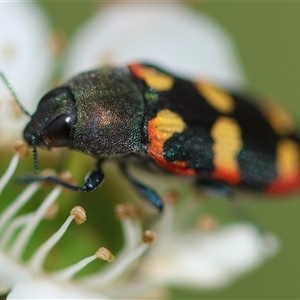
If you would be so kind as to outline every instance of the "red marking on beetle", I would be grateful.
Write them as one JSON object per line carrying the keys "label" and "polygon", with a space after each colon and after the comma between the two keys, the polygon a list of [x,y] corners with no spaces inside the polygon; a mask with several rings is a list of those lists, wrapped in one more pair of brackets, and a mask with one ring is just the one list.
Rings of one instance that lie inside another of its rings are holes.
{"label": "red marking on beetle", "polygon": [[128,67],[130,70],[136,77],[141,78],[142,78],[145,70],[145,66],[135,63],[137,64],[130,64]]}
{"label": "red marking on beetle", "polygon": [[298,173],[293,176],[285,177],[278,177],[273,180],[264,190],[265,193],[272,196],[280,195],[294,192],[299,191],[300,187],[300,173]]}
{"label": "red marking on beetle", "polygon": [[230,183],[234,185],[238,185],[241,181],[240,172],[237,170],[231,170],[224,168],[218,167],[210,173],[210,177],[211,176],[216,179],[217,179]]}
{"label": "red marking on beetle", "polygon": [[181,175],[192,176],[197,174],[197,172],[193,169],[187,167],[187,163],[184,161],[178,161],[170,162],[166,161],[164,157],[163,156],[163,151],[164,153],[163,147],[166,140],[163,139],[160,132],[156,129],[154,125],[155,119],[152,120],[148,122],[148,136],[149,142],[148,149],[148,153],[154,160],[157,164],[161,166],[165,169],[174,173]]}

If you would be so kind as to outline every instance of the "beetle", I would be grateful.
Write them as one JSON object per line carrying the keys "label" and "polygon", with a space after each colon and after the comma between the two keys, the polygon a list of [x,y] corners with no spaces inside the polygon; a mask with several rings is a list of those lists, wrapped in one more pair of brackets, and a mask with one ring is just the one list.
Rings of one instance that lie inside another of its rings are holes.
{"label": "beetle", "polygon": [[72,78],[64,84],[52,90],[43,96],[23,133],[25,141],[34,147],[67,147],[93,156],[98,159],[95,170],[88,175],[83,186],[73,186],[53,177],[35,178],[31,181],[49,180],[77,191],[91,191],[101,184],[104,178],[102,163],[109,157],[115,158],[123,174],[139,194],[160,210],[163,208],[163,202],[157,193],[132,176],[128,167],[133,162],[138,165],[170,174],[191,177],[196,186],[213,189],[230,197],[235,188],[275,195],[296,191],[300,186],[299,164],[300,160],[299,139],[292,119],[275,104],[258,104],[247,96],[232,91],[228,91],[207,82],[192,81],[175,75],[159,67],[144,63],[134,63],[124,67],[105,67],[82,73]]}

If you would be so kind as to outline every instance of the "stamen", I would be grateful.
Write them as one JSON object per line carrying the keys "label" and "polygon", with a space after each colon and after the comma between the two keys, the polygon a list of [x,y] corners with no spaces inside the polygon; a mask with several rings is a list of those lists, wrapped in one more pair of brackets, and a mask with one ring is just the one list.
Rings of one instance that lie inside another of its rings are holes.
{"label": "stamen", "polygon": [[66,50],[67,40],[66,34],[64,31],[60,30],[56,30],[52,32],[50,36],[50,42],[49,44],[52,55],[53,54],[56,59],[59,59],[64,52],[65,48]]}
{"label": "stamen", "polygon": [[74,207],[71,211],[70,214],[70,215],[74,217],[76,223],[79,225],[83,224],[86,220],[86,214],[85,210],[81,207],[79,206]]}
{"label": "stamen", "polygon": [[[65,182],[71,185],[77,185],[76,181],[72,174],[70,174],[72,173],[68,171],[64,171],[62,172],[58,175],[58,179],[60,179],[60,180]],[[71,190],[67,189],[65,190],[69,190],[69,191]]]}
{"label": "stamen", "polygon": [[44,218],[44,219],[49,220],[49,221],[54,219],[57,215],[59,208],[59,206],[57,202],[55,202],[48,210],[45,215]]}
{"label": "stamen", "polygon": [[[114,280],[114,276],[118,276],[118,274],[122,272],[122,261],[127,261],[128,257],[133,253],[138,246],[140,242],[141,230],[142,227],[139,218],[133,218],[133,219],[129,217],[128,206],[123,204],[121,204],[116,206],[115,210],[116,216],[121,222],[122,229],[124,240],[124,245],[117,257],[117,261],[104,272],[107,275],[103,278],[102,275],[93,275],[89,278],[96,281],[99,276],[101,277],[100,281],[101,280],[112,281]],[[121,263],[121,267],[119,269],[118,267]]]}
{"label": "stamen", "polygon": [[[140,221],[137,217],[138,213],[136,208],[134,214],[133,212],[133,208],[128,208],[128,205],[121,204],[116,206],[115,211],[116,216],[121,222],[124,239],[124,247],[121,254],[122,256],[124,252],[128,253],[127,252],[131,251],[136,247],[137,247],[140,241],[141,231],[141,226]],[[134,218],[130,218],[129,215],[134,216]]]}
{"label": "stamen", "polygon": [[88,257],[69,267],[63,270],[58,272],[54,275],[57,280],[62,281],[67,281],[73,278],[76,274],[90,263],[98,258],[95,253],[95,255]]}
{"label": "stamen", "polygon": [[[189,220],[193,220],[196,219],[199,214],[201,210],[202,205],[200,204],[202,203],[199,199],[199,194],[197,198],[195,198],[191,194],[190,189],[188,189],[188,186],[185,186],[183,190],[181,192],[181,201],[177,204],[176,205],[176,212],[180,211],[180,213],[176,213],[176,217],[175,214],[175,205],[169,204],[167,207],[173,211],[172,213],[168,212],[168,213],[172,214],[171,221],[171,223],[169,223],[169,227],[160,226],[161,228],[162,229],[167,228],[171,228],[173,232],[178,230],[182,230],[185,223],[189,227]],[[168,237],[169,236],[169,232],[164,232],[164,236],[166,233]],[[188,203],[184,202],[188,201]]]}
{"label": "stamen", "polygon": [[18,212],[20,208],[24,206],[38,189],[41,185],[38,183],[32,183],[21,193],[15,201],[14,201],[1,213],[0,218],[0,231],[5,228],[6,225],[9,220]]}
{"label": "stamen", "polygon": [[116,204],[115,211],[115,215],[118,220],[122,220],[127,217],[128,217],[127,212],[127,208],[125,204],[118,204],[117,206]]}
{"label": "stamen", "polygon": [[149,245],[153,243],[154,242],[156,238],[156,234],[152,231],[150,230],[148,230],[144,232],[141,238],[142,242]]}
{"label": "stamen", "polygon": [[[58,174],[52,169],[44,169],[40,174],[41,179],[42,178],[47,177],[51,176],[49,177],[54,177]],[[43,187],[53,187],[58,185],[51,183],[53,182],[47,181],[42,181],[40,182]],[[39,178],[38,176],[37,178]],[[37,182],[39,182],[38,180]]]}
{"label": "stamen", "polygon": [[0,240],[0,248],[5,248],[13,236],[16,230],[21,227],[28,223],[29,221],[32,217],[34,213],[29,213],[24,215],[23,215],[14,219],[13,220],[9,225],[5,231],[5,232],[3,236]]}
{"label": "stamen", "polygon": [[113,254],[106,248],[104,247],[100,247],[102,248],[99,248],[95,254],[96,257],[97,255],[97,258],[110,262],[113,262],[115,258]]}
{"label": "stamen", "polygon": [[28,157],[29,153],[29,148],[27,144],[22,141],[17,141],[14,146],[13,148],[15,152],[19,154],[20,156],[20,158],[24,158]]}
{"label": "stamen", "polygon": [[127,214],[131,219],[135,219],[139,217],[140,217],[141,213],[139,209],[134,205],[130,203],[126,205],[127,210]]}
{"label": "stamen", "polygon": [[278,241],[275,236],[269,233],[268,233],[262,238],[264,238],[263,243],[263,250],[264,254],[268,254],[269,255],[274,254],[278,251],[280,244],[279,246]]}
{"label": "stamen", "polygon": [[122,230],[124,238],[124,247],[122,251],[123,252],[129,252],[133,250],[133,249],[137,247],[140,241],[141,231],[141,225],[139,221],[138,220],[134,220],[127,218],[126,218],[121,221]]}
{"label": "stamen", "polygon": [[169,190],[164,196],[163,199],[164,203],[167,203],[171,205],[178,203],[181,199],[182,196],[181,195],[178,191],[171,189],[173,190]]}
{"label": "stamen", "polygon": [[141,214],[139,209],[135,206],[132,204],[118,204],[120,205],[116,205],[115,210],[116,219],[121,220],[127,217],[133,219],[140,217]]}
{"label": "stamen", "polygon": [[18,259],[20,258],[23,253],[26,246],[30,238],[38,224],[44,216],[49,208],[56,200],[60,194],[62,189],[59,187],[55,187],[53,190],[46,198],[39,207],[30,221],[27,225],[22,231],[16,240],[12,248],[11,252],[12,256]]}
{"label": "stamen", "polygon": [[[77,224],[81,224],[84,222],[78,223],[75,218],[78,218],[78,211],[81,215],[84,215],[84,219],[86,219],[85,213],[83,209],[81,207],[77,206],[71,210],[70,215],[64,223],[57,232],[50,237],[44,244],[40,246],[31,259],[29,263],[30,266],[37,272],[41,272],[43,265],[44,262],[46,257],[50,251],[52,249],[65,233],[74,218]],[[84,214],[82,212],[83,210]]]}
{"label": "stamen", "polygon": [[206,233],[210,233],[216,230],[218,226],[218,220],[214,217],[212,215],[206,214],[204,214],[200,216],[197,221],[197,228],[202,232]]}
{"label": "stamen", "polygon": [[148,243],[142,243],[136,248],[125,256],[120,257],[119,254],[116,258],[115,262],[99,274],[90,276],[83,280],[85,284],[92,287],[96,285],[99,288],[107,287],[110,283],[118,279],[132,263],[141,257],[149,247],[151,245]]}
{"label": "stamen", "polygon": [[164,239],[159,242],[164,244],[169,242],[168,238],[172,238],[172,233],[174,226],[174,217],[175,209],[173,204],[167,203],[166,203],[161,219],[157,227],[156,231],[159,236],[164,236]]}
{"label": "stamen", "polygon": [[11,178],[13,174],[14,173],[19,161],[20,156],[17,152],[13,157],[6,171],[3,175],[0,180],[0,196],[3,190],[3,189]]}

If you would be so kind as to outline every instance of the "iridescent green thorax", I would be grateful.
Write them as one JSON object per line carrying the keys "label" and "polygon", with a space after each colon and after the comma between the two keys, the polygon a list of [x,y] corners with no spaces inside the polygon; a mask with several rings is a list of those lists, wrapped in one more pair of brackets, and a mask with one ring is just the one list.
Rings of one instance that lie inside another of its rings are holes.
{"label": "iridescent green thorax", "polygon": [[142,147],[141,138],[141,132],[143,124],[144,108],[144,103],[143,96],[138,88],[133,82],[127,69],[119,68],[102,68],[97,70],[86,72],[72,78],[67,84],[76,101],[77,120],[72,132],[73,143],[72,148],[95,155],[109,155],[124,154],[134,152],[141,151]]}

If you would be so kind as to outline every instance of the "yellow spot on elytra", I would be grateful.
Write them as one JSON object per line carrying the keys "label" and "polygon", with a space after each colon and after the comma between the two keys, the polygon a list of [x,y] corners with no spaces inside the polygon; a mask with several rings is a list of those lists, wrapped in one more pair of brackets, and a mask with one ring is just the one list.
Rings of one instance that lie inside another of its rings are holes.
{"label": "yellow spot on elytra", "polygon": [[163,153],[163,146],[165,141],[166,141],[176,133],[181,133],[186,127],[185,123],[179,114],[173,112],[167,109],[163,109],[157,113],[157,116],[149,122],[149,132],[150,148],[157,153]]}
{"label": "yellow spot on elytra", "polygon": [[241,137],[241,131],[240,127],[234,119],[226,117],[219,117],[216,121],[211,130],[211,135],[214,140],[213,149],[214,155],[214,159],[213,161],[216,168],[220,168],[238,172],[239,168],[236,157],[243,145]]}
{"label": "yellow spot on elytra", "polygon": [[169,138],[173,136],[174,133],[179,133],[183,131],[185,129],[186,125],[185,123],[179,114],[173,112],[167,109],[162,109],[164,110],[159,111],[157,115],[153,121],[153,126],[159,134],[164,141],[168,140]]}
{"label": "yellow spot on elytra", "polygon": [[284,108],[276,102],[275,101],[273,102],[267,102],[260,105],[261,109],[262,112],[264,116],[268,121],[274,130],[274,131],[280,135],[284,135],[292,133],[295,129],[295,124],[293,120],[290,115],[286,112]]}
{"label": "yellow spot on elytra", "polygon": [[139,70],[139,76],[143,79],[144,79],[148,86],[149,86],[159,91],[167,91],[171,89],[174,83],[174,78],[171,76],[160,72],[153,68],[149,67],[143,67],[143,68]]}
{"label": "yellow spot on elytra", "polygon": [[207,102],[218,111],[222,113],[228,114],[232,112],[235,108],[235,102],[233,98],[223,90],[216,87],[210,84],[201,82],[196,82],[198,83],[195,83],[197,89],[200,94],[202,94]]}
{"label": "yellow spot on elytra", "polygon": [[299,146],[295,141],[288,139],[283,139],[278,142],[276,150],[277,151],[276,155],[277,159],[276,164],[277,162],[277,167],[279,175],[284,177],[295,176],[295,174],[298,174],[299,170]]}

